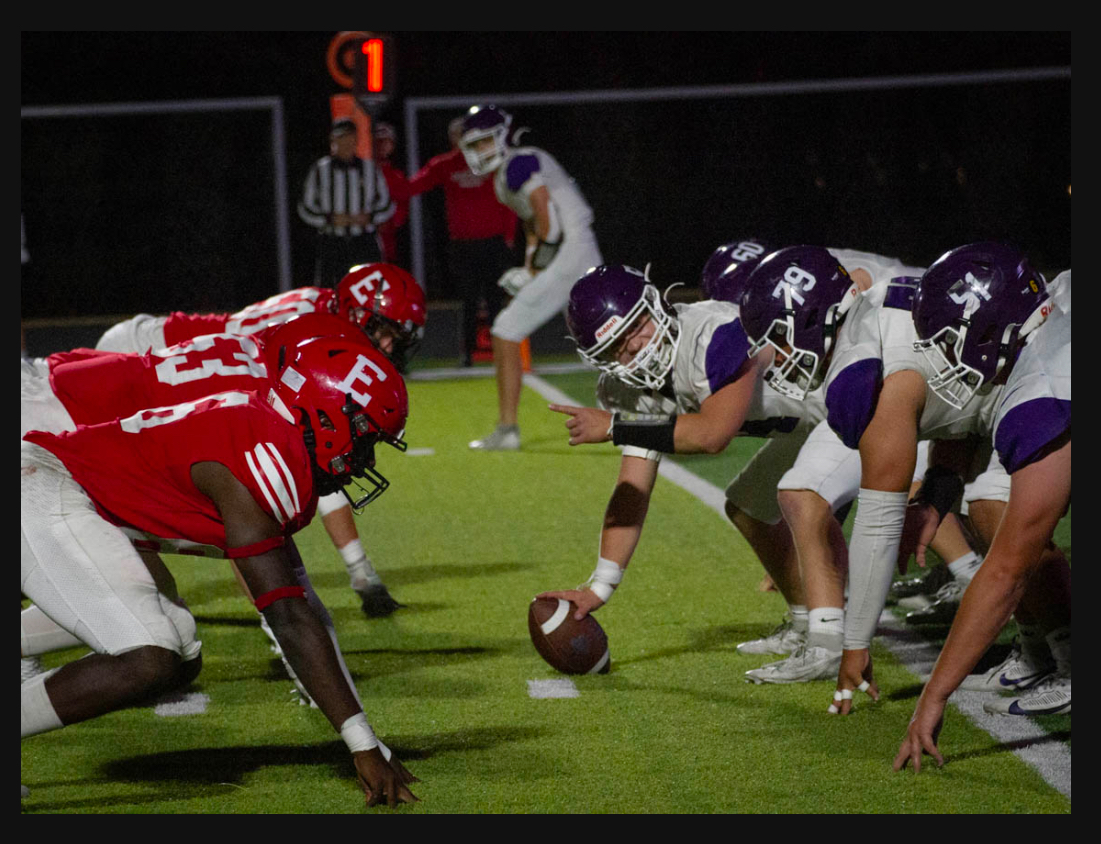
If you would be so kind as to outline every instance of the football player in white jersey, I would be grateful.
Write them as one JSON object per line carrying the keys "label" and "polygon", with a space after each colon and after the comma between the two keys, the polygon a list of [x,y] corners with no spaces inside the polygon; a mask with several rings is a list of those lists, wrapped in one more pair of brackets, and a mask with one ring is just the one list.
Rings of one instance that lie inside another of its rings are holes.
{"label": "football player in white jersey", "polygon": [[[1055,629],[1047,635],[1058,668],[1024,696],[997,699],[984,704],[986,711],[1007,714],[1058,714],[1071,712],[1070,651],[1070,574],[1051,558],[1052,534],[1071,501],[1071,349],[1070,270],[1057,277],[1052,297],[1047,295],[1042,278],[1031,272],[1022,254],[997,244],[976,244],[945,254],[923,278],[913,315],[919,339],[915,345],[932,360],[937,388],[950,402],[961,403],[997,382],[1004,382],[994,415],[985,428],[1011,481],[1008,503],[983,565],[967,590],[953,626],[894,761],[895,771],[911,763],[918,772],[925,752],[942,765],[944,760],[937,745],[947,698],[960,685],[1012,613],[1025,609],[1041,623],[1064,626],[1065,642]],[[939,447],[931,462],[944,479],[940,502],[931,497],[910,522],[922,527],[921,539],[929,533],[960,480],[951,461],[942,462]]]}
{"label": "football player in white jersey", "polygon": [[[950,403],[927,383],[937,375],[923,355],[913,348],[916,336],[910,314],[917,280],[896,279],[883,288],[873,288],[857,301],[839,331],[824,385],[828,421],[846,445],[860,448],[862,469],[857,516],[850,545],[850,591],[845,621],[844,652],[831,712],[851,712],[853,689],[860,689],[876,699],[878,692],[873,679],[869,645],[890,584],[892,566],[901,559],[903,566],[909,556],[901,539],[919,440],[946,440],[941,449],[970,450],[971,443],[953,446],[951,442],[979,438],[993,416],[1000,387],[970,397],[967,402]],[[942,486],[939,473],[927,474],[917,500]],[[787,373],[799,376],[799,363],[786,365]],[[801,291],[793,285],[792,298]]]}
{"label": "football player in white jersey", "polygon": [[[551,409],[566,414],[570,445],[608,441],[624,446],[620,474],[606,511],[596,567],[586,589],[543,593],[542,597],[562,597],[577,603],[579,617],[603,605],[619,583],[639,538],[662,453],[719,453],[741,432],[758,436],[793,434],[814,426],[813,403],[793,400],[771,389],[761,380],[770,355],[751,357],[735,304],[713,300],[670,306],[643,272],[626,266],[606,265],[594,268],[579,279],[570,294],[567,321],[582,358],[603,371],[598,384],[598,409],[551,404]],[[777,584],[789,602],[798,603],[800,583],[783,576],[784,569],[777,569]]]}
{"label": "football player in white jersey", "polygon": [[[844,612],[844,578],[848,555],[839,521],[859,490],[860,468],[859,453],[843,444],[823,420],[807,435],[776,438],[766,443],[727,488],[726,514],[745,536],[773,577],[790,585],[783,591],[789,603],[788,618],[771,636],[738,645],[740,653],[791,653],[791,657],[746,672],[747,680],[760,683],[788,683],[835,677],[840,663]],[[756,291],[747,309],[742,311],[743,327],[765,347],[778,317],[776,292],[782,289],[785,278],[792,273],[804,279],[827,279],[838,273],[838,258],[847,270],[855,266],[846,294],[884,283],[900,271],[913,270],[896,259],[853,250],[830,250],[808,246],[786,248],[764,258],[739,285],[732,283],[738,271],[722,274],[709,288],[740,299],[751,285]],[[817,287],[810,283],[803,304],[811,318],[789,326],[799,348],[816,349],[817,372],[807,378],[808,390],[795,389],[769,371],[765,379],[794,401],[810,401],[809,418],[821,419],[822,395],[819,382],[831,350],[830,339],[837,328],[821,318],[842,289],[837,284]],[[945,524],[936,541],[936,549],[959,570],[977,560],[954,521]],[[836,308],[834,320],[844,319],[844,311]]]}
{"label": "football player in white jersey", "polygon": [[522,382],[521,343],[565,307],[574,281],[588,269],[603,262],[592,228],[593,212],[572,178],[550,154],[536,147],[512,145],[511,115],[493,106],[473,106],[463,118],[460,147],[472,172],[479,175],[494,173],[494,188],[499,201],[514,211],[522,222],[528,240],[524,265],[507,270],[497,282],[513,298],[494,320],[491,333],[498,392],[498,425],[491,434],[470,444],[471,448],[483,450],[517,450],[520,446],[518,411]]}

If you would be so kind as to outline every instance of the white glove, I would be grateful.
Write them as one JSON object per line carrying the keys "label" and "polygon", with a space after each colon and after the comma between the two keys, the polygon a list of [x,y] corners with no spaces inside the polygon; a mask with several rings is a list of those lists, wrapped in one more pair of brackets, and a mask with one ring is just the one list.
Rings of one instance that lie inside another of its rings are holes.
{"label": "white glove", "polygon": [[533,277],[526,267],[519,266],[511,268],[505,271],[498,280],[497,284],[514,297]]}

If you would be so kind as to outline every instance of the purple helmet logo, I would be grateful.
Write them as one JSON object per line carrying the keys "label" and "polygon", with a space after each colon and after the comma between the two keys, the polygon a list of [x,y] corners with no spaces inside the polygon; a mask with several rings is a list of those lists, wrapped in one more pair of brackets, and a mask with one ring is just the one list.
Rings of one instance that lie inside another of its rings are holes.
{"label": "purple helmet logo", "polygon": [[497,169],[507,155],[509,134],[512,118],[510,114],[492,105],[480,106],[476,105],[471,107],[463,118],[459,146],[470,170],[477,175],[485,175]]}
{"label": "purple helmet logo", "polygon": [[991,382],[1013,356],[1021,341],[1047,318],[1050,303],[1043,276],[1031,268],[1026,256],[1014,247],[996,242],[981,242],[960,247],[944,254],[923,274],[915,296],[912,313],[918,340],[913,345],[932,367],[935,375],[929,379],[929,385],[944,401],[957,408],[962,408],[982,385]]}
{"label": "purple helmet logo", "polygon": [[[660,389],[672,367],[679,338],[679,328],[675,314],[663,302],[657,288],[648,280],[648,273],[624,265],[602,265],[588,270],[572,287],[567,308],[566,322],[582,359],[630,385],[647,389]],[[639,332],[649,332],[649,338],[645,345],[632,354],[623,348],[625,342]]]}
{"label": "purple helmet logo", "polygon": [[751,343],[750,354],[756,354],[769,345],[775,349],[775,358],[764,379],[778,392],[801,401],[821,383],[825,369],[824,362],[831,348],[839,323],[860,291],[844,268],[825,248],[810,246],[795,246],[776,251],[762,259],[747,279],[739,304],[741,321]]}
{"label": "purple helmet logo", "polygon": [[704,298],[738,303],[746,281],[753,269],[771,249],[756,239],[750,238],[724,244],[716,249],[705,264],[701,276],[701,291]]}

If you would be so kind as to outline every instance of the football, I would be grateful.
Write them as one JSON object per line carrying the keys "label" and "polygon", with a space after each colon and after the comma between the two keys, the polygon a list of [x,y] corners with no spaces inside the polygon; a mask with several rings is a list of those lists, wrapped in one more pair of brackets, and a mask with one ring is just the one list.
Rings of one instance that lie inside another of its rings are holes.
{"label": "football", "polygon": [[568,674],[607,673],[610,667],[610,660],[607,636],[601,626],[590,613],[579,622],[572,616],[577,608],[573,603],[562,599],[535,598],[530,604],[528,620],[530,636],[535,648],[545,661],[559,671]]}

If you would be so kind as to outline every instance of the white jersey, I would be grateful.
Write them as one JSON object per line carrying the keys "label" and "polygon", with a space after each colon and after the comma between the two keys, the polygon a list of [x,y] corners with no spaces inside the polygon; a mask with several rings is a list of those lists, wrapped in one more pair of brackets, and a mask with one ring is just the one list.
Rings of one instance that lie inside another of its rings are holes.
{"label": "white jersey", "polygon": [[1007,472],[1011,474],[1041,457],[1046,447],[1071,427],[1071,351],[1070,270],[1059,275],[1051,285],[1053,306],[1050,314],[1021,352],[1008,379],[989,432],[1000,459]]}
{"label": "white jersey", "polygon": [[902,277],[921,277],[926,269],[907,265],[897,258],[857,250],[830,248],[826,250],[851,274],[857,270],[864,270],[871,276],[873,286],[886,283],[895,278]]}
{"label": "white jersey", "polygon": [[[675,305],[679,324],[679,341],[671,373],[671,388],[667,391],[652,391],[626,384],[606,372],[601,374],[597,387],[597,402],[602,409],[649,414],[672,414],[697,413],[705,400],[724,386],[732,383],[748,356],[749,343],[741,324],[737,305],[715,300],[706,300],[696,303]],[[764,437],[788,434],[802,428],[809,428],[824,418],[825,408],[820,391],[813,392],[802,402],[780,394],[759,379],[739,435]],[[627,448],[624,453],[658,460],[659,453]]]}
{"label": "white jersey", "polygon": [[534,214],[530,201],[531,192],[543,185],[547,188],[566,241],[573,235],[580,235],[588,231],[593,221],[593,212],[573,179],[549,153],[536,147],[520,147],[511,150],[496,172],[494,179],[495,192],[500,202],[514,211],[521,220],[530,221]]}
{"label": "white jersey", "polygon": [[[876,285],[858,297],[839,331],[835,350],[823,384],[827,419],[844,443],[851,448],[857,448],[861,437],[873,418],[883,381],[893,373],[904,370],[917,370],[927,381],[935,375],[930,364],[913,346],[917,336],[911,314],[916,282],[897,279],[884,285]],[[955,409],[927,386],[925,406],[918,427],[918,440],[956,439],[989,430],[1003,387],[982,388],[962,409]]]}

